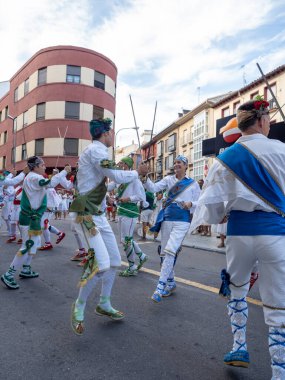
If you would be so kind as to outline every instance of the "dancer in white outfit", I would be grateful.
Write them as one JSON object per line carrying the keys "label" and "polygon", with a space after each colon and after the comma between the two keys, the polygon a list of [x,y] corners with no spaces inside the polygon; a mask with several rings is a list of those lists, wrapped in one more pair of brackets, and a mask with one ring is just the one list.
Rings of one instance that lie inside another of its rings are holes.
{"label": "dancer in white outfit", "polygon": [[269,328],[269,349],[271,357],[272,379],[285,379],[285,235],[285,145],[279,141],[267,138],[270,126],[268,103],[260,99],[247,102],[240,106],[237,112],[238,125],[242,134],[235,144],[220,155],[209,171],[192,223],[191,230],[204,222],[215,224],[220,222],[227,214],[228,218],[226,251],[227,269],[222,271],[222,279],[221,294],[229,297],[228,308],[231,321],[234,341],[232,351],[225,355],[224,362],[229,365],[248,367],[249,363],[249,355],[247,350],[246,331],[248,312],[246,297],[249,289],[251,273],[258,259],[259,277],[259,288],[263,306],[265,321]]}
{"label": "dancer in white outfit", "polygon": [[184,155],[180,155],[175,158],[174,165],[174,175],[169,175],[154,184],[149,178],[144,184],[145,188],[154,193],[166,189],[168,190],[168,196],[164,203],[162,210],[159,213],[155,225],[149,230],[157,234],[161,226],[161,255],[163,259],[160,276],[156,289],[151,298],[156,302],[161,302],[162,297],[170,296],[176,288],[176,284],[174,278],[174,267],[177,257],[179,251],[183,241],[189,229],[191,220],[191,214],[194,210],[200,193],[200,188],[197,182],[185,175],[188,165],[188,160]]}
{"label": "dancer in white outfit", "polygon": [[34,156],[28,159],[27,163],[30,170],[24,181],[21,202],[21,209],[19,218],[19,222],[23,243],[20,249],[16,254],[7,272],[2,275],[1,278],[2,282],[10,289],[18,289],[19,287],[14,277],[17,270],[22,269],[19,275],[21,279],[34,278],[39,277],[39,274],[31,269],[31,262],[33,257],[36,253],[37,249],[40,245],[41,225],[41,218],[46,208],[47,202],[46,191],[46,187],[53,187],[58,184],[61,176],[66,176],[68,170],[69,172],[71,167],[68,167],[60,173],[54,176],[49,181],[43,177],[46,168],[44,162],[40,157]]}
{"label": "dancer in white outfit", "polygon": [[[148,257],[143,253],[138,244],[134,239],[134,231],[139,215],[139,211],[138,202],[142,202],[145,206],[147,205],[146,200],[145,191],[140,180],[135,178],[133,181],[123,184],[118,187],[117,200],[117,210],[119,221],[120,240],[124,247],[129,266],[123,271],[119,275],[123,277],[128,277],[135,276],[147,260]],[[131,170],[134,163],[132,157],[123,157],[118,165],[123,170]],[[113,191],[117,184],[113,182],[108,185],[108,191]],[[139,261],[137,266],[135,262],[135,256],[138,256]]]}
{"label": "dancer in white outfit", "polygon": [[84,330],[84,313],[87,300],[89,296],[99,280],[102,281],[102,285],[100,301],[96,308],[96,313],[102,316],[106,316],[114,320],[118,320],[124,317],[123,313],[113,308],[111,304],[111,292],[115,278],[116,270],[121,264],[121,258],[117,243],[112,229],[107,220],[105,213],[106,201],[105,199],[107,190],[106,181],[108,177],[113,181],[117,183],[127,183],[137,179],[139,175],[138,171],[132,171],[116,170],[113,162],[108,160],[109,153],[107,148],[112,145],[113,137],[113,133],[110,119],[92,120],[90,123],[90,131],[93,141],[81,154],[79,160],[79,166],[77,176],[77,188],[79,193],[71,205],[70,212],[76,212],[76,219],[78,225],[85,237],[88,248],[88,260],[84,267],[84,272],[81,278],[78,297],[72,308],[71,324],[73,331],[77,334],[81,335]]}

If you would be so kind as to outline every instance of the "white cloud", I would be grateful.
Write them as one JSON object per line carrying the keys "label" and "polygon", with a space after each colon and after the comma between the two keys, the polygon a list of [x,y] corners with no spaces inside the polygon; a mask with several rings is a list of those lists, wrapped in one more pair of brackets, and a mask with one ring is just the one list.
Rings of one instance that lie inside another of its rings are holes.
{"label": "white cloud", "polygon": [[[56,45],[75,45],[89,48],[104,54],[114,61],[118,69],[116,128],[132,127],[134,122],[128,94],[132,95],[137,122],[141,130],[151,128],[153,117],[155,101],[158,101],[156,129],[160,130],[175,120],[182,107],[189,110],[198,104],[198,87],[200,87],[200,100],[241,87],[244,73],[249,82],[260,76],[255,64],[258,60],[266,72],[285,62],[285,54],[281,45],[284,41],[282,1],[273,0],[259,0],[258,4],[247,0],[178,0],[131,0],[122,2],[118,0],[63,0],[59,2],[28,0],[24,2],[11,0],[1,5],[1,15],[0,34],[2,53],[0,81],[8,79],[36,52],[44,47]],[[122,131],[119,135],[125,142],[134,131]],[[274,28],[274,33],[262,32],[262,26],[271,24]],[[240,68],[244,64],[244,72]]]}

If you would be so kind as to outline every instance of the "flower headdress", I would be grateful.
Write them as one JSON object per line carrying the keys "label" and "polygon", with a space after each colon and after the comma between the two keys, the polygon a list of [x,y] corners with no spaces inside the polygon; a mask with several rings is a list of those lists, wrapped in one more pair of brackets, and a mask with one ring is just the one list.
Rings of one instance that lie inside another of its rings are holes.
{"label": "flower headdress", "polygon": [[254,110],[255,110],[258,117],[260,117],[265,114],[268,113],[269,109],[268,111],[269,104],[268,102],[264,100],[262,96],[258,95],[259,96],[256,96],[253,106],[254,106]]}
{"label": "flower headdress", "polygon": [[268,114],[269,112],[269,103],[263,99],[263,97],[259,95],[253,100],[247,102],[242,105],[237,111],[238,128],[239,126],[240,128],[241,123],[246,122],[252,119],[261,119],[262,116]]}

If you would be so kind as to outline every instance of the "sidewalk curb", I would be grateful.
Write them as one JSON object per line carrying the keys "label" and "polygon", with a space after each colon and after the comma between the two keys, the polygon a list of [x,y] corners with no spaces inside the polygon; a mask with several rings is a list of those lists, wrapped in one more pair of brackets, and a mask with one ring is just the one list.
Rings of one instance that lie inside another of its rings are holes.
{"label": "sidewalk curb", "polygon": [[183,243],[182,246],[185,247],[190,248],[199,249],[203,250],[217,253],[221,254],[225,254],[226,253],[225,250],[221,249],[219,249],[197,245],[192,244],[192,245],[188,243]]}

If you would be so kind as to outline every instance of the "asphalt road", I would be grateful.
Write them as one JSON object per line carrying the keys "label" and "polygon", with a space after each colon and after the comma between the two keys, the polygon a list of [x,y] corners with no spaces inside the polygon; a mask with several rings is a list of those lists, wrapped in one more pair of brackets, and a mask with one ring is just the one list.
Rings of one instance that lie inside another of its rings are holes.
{"label": "asphalt road", "polygon": [[[69,260],[76,248],[76,242],[69,229],[70,221],[54,221],[57,226],[61,223],[67,233],[66,238],[51,251],[38,252],[33,262],[33,269],[40,273],[39,279],[19,280],[20,289],[15,291],[7,290],[1,282],[0,289],[0,318],[1,322],[0,337],[0,379],[59,380],[127,379],[146,380],[158,379],[215,380],[268,380],[271,376],[270,362],[267,344],[267,328],[264,323],[262,308],[249,302],[248,341],[251,363],[248,369],[230,367],[223,365],[223,355],[231,349],[232,339],[226,308],[226,301],[218,296],[216,292],[220,285],[219,273],[225,265],[225,256],[222,254],[187,248],[183,249],[176,266],[176,275],[179,279],[176,293],[159,304],[155,304],[150,298],[156,286],[159,270],[159,259],[156,253],[158,242],[147,242],[142,244],[143,251],[150,256],[144,270],[132,278],[122,278],[117,276],[113,292],[112,304],[127,315],[124,320],[117,322],[95,315],[94,310],[99,298],[100,288],[96,289],[89,299],[85,317],[86,330],[83,336],[75,336],[70,327],[70,311],[72,302],[76,299],[78,292],[77,284],[82,270],[75,263]],[[0,273],[5,272],[13,258],[18,246],[14,244],[6,244],[2,229],[0,240]],[[259,299],[258,287],[256,285],[250,295],[254,299]],[[117,232],[117,224],[113,223],[114,231]],[[124,253],[121,249],[123,261],[125,261]]]}

